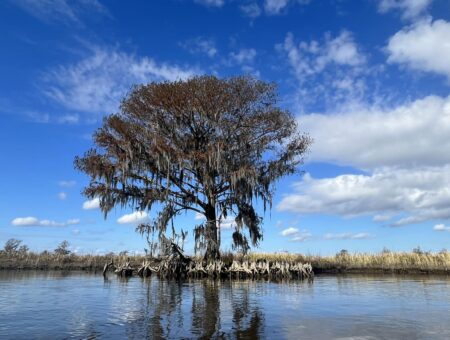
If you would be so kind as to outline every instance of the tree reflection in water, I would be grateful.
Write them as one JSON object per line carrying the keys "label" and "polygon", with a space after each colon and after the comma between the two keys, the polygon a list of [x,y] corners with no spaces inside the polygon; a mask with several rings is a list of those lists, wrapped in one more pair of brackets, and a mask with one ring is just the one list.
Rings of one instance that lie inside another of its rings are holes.
{"label": "tree reflection in water", "polygon": [[198,338],[202,339],[219,338],[256,338],[263,333],[264,320],[263,313],[251,296],[254,283],[247,281],[196,280],[181,282],[154,279],[142,280],[143,293],[135,302],[135,307],[139,308],[126,316],[127,337],[132,338]]}

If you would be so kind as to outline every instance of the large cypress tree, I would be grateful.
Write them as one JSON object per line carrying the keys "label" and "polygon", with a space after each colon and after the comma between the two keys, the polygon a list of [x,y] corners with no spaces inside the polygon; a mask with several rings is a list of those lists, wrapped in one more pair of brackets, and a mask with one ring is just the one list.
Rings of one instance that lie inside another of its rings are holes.
{"label": "large cypress tree", "polygon": [[151,210],[157,206],[159,211],[153,223],[140,225],[138,229],[142,232],[156,231],[162,236],[171,220],[182,212],[188,210],[204,215],[207,220],[194,228],[196,247],[206,249],[205,258],[220,258],[220,221],[231,215],[235,216],[236,226],[232,236],[233,247],[247,251],[252,243],[255,247],[262,238],[261,219],[255,211],[255,202],[262,202],[264,209],[271,207],[275,181],[281,177],[295,172],[310,144],[308,136],[299,133],[296,121],[291,113],[277,106],[276,85],[247,77],[237,77],[222,79],[212,76],[200,76],[185,81],[165,82],[135,86],[121,104],[120,112],[106,117],[101,128],[94,134],[95,148],[75,160],[75,167],[90,175],[90,183],[83,192],[89,198],[99,197],[101,210],[106,214],[116,205],[130,205],[139,210]]}

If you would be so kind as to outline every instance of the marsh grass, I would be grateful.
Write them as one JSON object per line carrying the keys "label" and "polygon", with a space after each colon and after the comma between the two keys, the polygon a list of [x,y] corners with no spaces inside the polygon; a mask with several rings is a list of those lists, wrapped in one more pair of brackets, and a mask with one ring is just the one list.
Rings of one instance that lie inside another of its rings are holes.
{"label": "marsh grass", "polygon": [[[344,251],[332,256],[309,255],[285,253],[251,253],[245,255],[228,252],[222,254],[222,260],[226,263],[230,263],[234,260],[240,261],[244,260],[253,261],[264,260],[272,262],[293,262],[311,263],[315,273],[352,272],[363,272],[368,273],[372,272],[435,273],[445,273],[450,274],[450,252],[444,251],[437,253],[423,252],[417,249],[411,252],[394,252],[384,251],[376,254],[364,253],[349,253]],[[7,253],[0,250],[0,269],[71,270],[101,271],[106,263],[112,260],[118,264],[129,261],[132,267],[138,268],[146,257],[142,255],[115,254],[111,253],[106,255],[63,255],[47,252],[38,253],[30,252],[23,252]]]}
{"label": "marsh grass", "polygon": [[140,255],[120,255],[116,254],[98,255],[86,254],[88,255],[77,255],[75,254],[63,255],[47,252],[37,253],[33,252],[21,253],[10,253],[0,252],[0,269],[11,269],[9,270],[22,269],[49,270],[74,270],[97,271],[102,271],[104,265],[112,260],[116,263],[123,263],[128,260],[132,265],[137,267],[141,264],[145,257]]}
{"label": "marsh grass", "polygon": [[264,259],[271,261],[305,262],[310,263],[316,273],[327,272],[378,272],[382,271],[391,272],[441,272],[450,273],[450,252],[444,251],[437,253],[416,251],[410,252],[394,252],[384,251],[376,254],[366,253],[350,253],[343,251],[335,255],[329,256],[310,255],[279,253],[252,253],[246,256],[251,260]]}

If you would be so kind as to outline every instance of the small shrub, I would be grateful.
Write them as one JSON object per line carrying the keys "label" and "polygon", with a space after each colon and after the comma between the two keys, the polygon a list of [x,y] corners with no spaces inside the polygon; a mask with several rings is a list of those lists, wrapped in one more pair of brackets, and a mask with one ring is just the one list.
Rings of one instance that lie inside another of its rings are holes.
{"label": "small shrub", "polygon": [[62,242],[61,242],[59,246],[54,250],[55,254],[60,255],[64,255],[62,256],[68,255],[72,252],[68,249],[69,247],[69,242],[65,240]]}
{"label": "small shrub", "polygon": [[17,252],[22,242],[23,241],[16,239],[12,238],[6,241],[4,248],[5,253],[9,254],[13,254]]}

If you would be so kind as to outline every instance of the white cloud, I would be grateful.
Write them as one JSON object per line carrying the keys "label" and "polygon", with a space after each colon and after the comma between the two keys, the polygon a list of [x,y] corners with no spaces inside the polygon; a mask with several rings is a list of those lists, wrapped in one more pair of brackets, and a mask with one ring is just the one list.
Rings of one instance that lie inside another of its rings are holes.
{"label": "white cloud", "polygon": [[354,240],[369,239],[374,237],[371,234],[363,232],[359,233],[340,233],[336,234],[330,233],[325,234],[324,239],[329,240]]}
{"label": "white cloud", "polygon": [[309,232],[305,230],[299,232],[298,233],[293,235],[293,237],[291,237],[290,241],[295,242],[303,242],[311,238],[312,234]]}
{"label": "white cloud", "polygon": [[39,220],[37,218],[33,217],[18,217],[20,218],[15,218],[11,223],[12,225],[17,226],[32,226],[37,225],[39,224]]}
{"label": "white cloud", "polygon": [[433,22],[430,20],[423,20],[416,24],[403,29],[390,38],[388,43],[387,50],[389,54],[388,63],[397,63],[411,68],[411,69],[435,73],[444,75],[450,80],[450,58],[444,57],[450,55],[450,23],[443,20],[436,20]]}
{"label": "white cloud", "polygon": [[72,187],[76,185],[76,182],[73,180],[62,180],[58,182],[58,185],[62,187]]}
{"label": "white cloud", "polygon": [[[234,216],[227,216],[227,218],[225,219],[221,219],[220,224],[220,228],[224,230],[231,229],[235,227],[236,225]],[[196,213],[195,216],[195,220],[207,221],[204,215],[200,213]]]}
{"label": "white cloud", "polygon": [[67,109],[98,115],[117,111],[120,101],[129,89],[131,85],[160,80],[172,80],[185,79],[190,77],[199,71],[189,68],[184,68],[178,65],[165,63],[159,63],[148,57],[140,57],[115,50],[110,50],[92,46],[90,55],[75,64],[62,65],[45,74],[44,93]]}
{"label": "white cloud", "polygon": [[33,226],[56,227],[62,227],[70,225],[75,225],[80,223],[80,219],[70,219],[65,222],[58,222],[51,220],[46,219],[42,220],[37,219],[39,218],[33,217],[19,217],[12,220],[11,223],[14,226]]}
{"label": "white cloud", "polygon": [[58,116],[57,122],[61,124],[74,124],[78,123],[80,119],[79,115],[75,114],[66,114],[59,117]]}
{"label": "white cloud", "polygon": [[73,229],[72,232],[72,234],[76,236],[80,234],[80,230],[78,229]]}
{"label": "white cloud", "polygon": [[254,60],[257,54],[256,50],[252,48],[244,48],[236,52],[231,52],[230,54],[230,58],[237,63],[240,64],[252,63]]}
{"label": "white cloud", "polygon": [[347,31],[342,31],[337,37],[333,38],[328,34],[325,36],[325,40],[323,44],[315,40],[308,42],[302,41],[298,44],[295,43],[293,33],[288,33],[285,39],[284,44],[279,46],[287,53],[289,62],[298,78],[319,73],[327,67],[331,65],[340,65],[354,67],[365,64],[366,58],[355,42],[352,34]]}
{"label": "white cloud", "polygon": [[297,228],[291,227],[290,228],[284,229],[281,233],[282,236],[290,236],[298,233],[300,231]]}
{"label": "white cloud", "polygon": [[305,230],[300,231],[298,228],[290,227],[288,228],[283,230],[280,234],[280,235],[285,237],[289,237],[290,241],[295,242],[302,242],[308,239],[312,236],[312,234]]}
{"label": "white cloud", "polygon": [[100,208],[100,201],[98,197],[97,197],[90,200],[84,202],[82,208],[86,210],[89,210],[96,209]]}
{"label": "white cloud", "polygon": [[18,6],[29,14],[44,22],[58,21],[65,24],[70,25],[76,24],[81,26],[81,15],[89,13],[98,13],[103,15],[110,16],[109,12],[107,10],[99,1],[95,0],[72,1],[64,0],[15,0],[10,2]]}
{"label": "white cloud", "polygon": [[380,215],[376,215],[373,217],[373,221],[376,222],[384,222],[389,221],[392,217],[392,215],[386,214],[378,214]]}
{"label": "white cloud", "polygon": [[272,15],[278,14],[288,5],[289,1],[290,0],[265,0],[264,4],[264,8],[267,14]]}
{"label": "white cloud", "polygon": [[135,211],[135,212],[121,216],[117,221],[117,223],[122,224],[136,224],[143,223],[147,221],[148,221],[148,216],[147,212],[143,211]]}
{"label": "white cloud", "polygon": [[65,192],[62,192],[58,193],[58,198],[61,200],[65,200],[67,198],[67,194]]}
{"label": "white cloud", "polygon": [[446,231],[450,232],[450,227],[447,226],[443,224],[438,224],[433,227],[433,230],[438,231]]}
{"label": "white cloud", "polygon": [[296,97],[299,105],[303,107],[318,101],[323,105],[329,102],[334,108],[337,102],[360,101],[364,96],[367,89],[365,78],[372,70],[367,65],[367,58],[355,41],[352,33],[344,30],[336,38],[327,33],[322,41],[314,40],[296,42],[292,33],[288,33],[283,43],[275,46],[277,50],[286,55],[290,67],[298,83],[298,92]]}
{"label": "white cloud", "polygon": [[381,0],[379,3],[379,10],[382,14],[392,10],[398,10],[402,12],[402,17],[405,19],[413,19],[417,17],[425,12],[432,2],[432,0]]}
{"label": "white cloud", "polygon": [[235,221],[235,217],[233,216],[229,216],[225,219],[222,219],[220,222],[220,228],[225,230],[235,228],[236,224]]}
{"label": "white cloud", "polygon": [[450,97],[444,98],[433,96],[429,96],[410,103],[390,109],[366,108],[359,110],[333,114],[319,114],[303,115],[299,117],[300,127],[314,139],[309,157],[310,161],[320,161],[366,169],[372,169],[382,167],[438,166],[450,163],[450,117]]}
{"label": "white cloud", "polygon": [[314,179],[309,174],[305,175],[303,181],[296,184],[296,192],[285,196],[277,206],[277,210],[308,214],[331,214],[346,217],[353,217],[363,215],[394,215],[398,217],[390,226],[395,226],[441,219],[446,220],[450,219],[450,165],[439,167],[417,168],[400,169],[396,168],[377,169],[372,175],[343,175],[332,178]]}
{"label": "white cloud", "polygon": [[225,0],[194,0],[194,2],[195,2],[202,5],[209,7],[221,7],[225,4]]}
{"label": "white cloud", "polygon": [[196,37],[198,38],[188,40],[180,44],[180,45],[191,53],[197,53],[204,54],[211,58],[215,57],[217,54],[218,50],[217,50],[215,42],[211,39],[201,38],[203,37]]}
{"label": "white cloud", "polygon": [[240,6],[240,10],[241,10],[243,14],[251,18],[255,18],[261,15],[261,10],[257,3],[256,2],[252,2],[250,3],[244,4]]}

